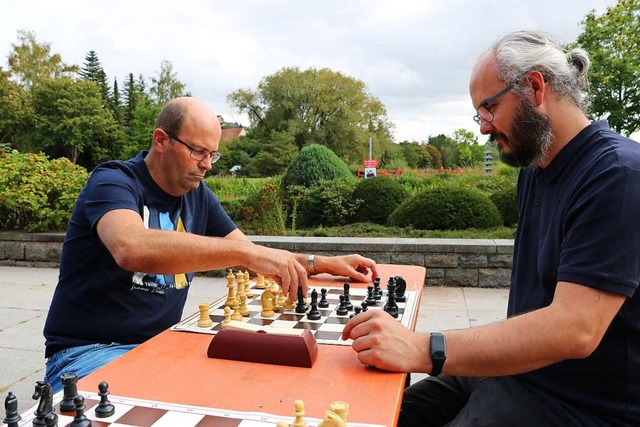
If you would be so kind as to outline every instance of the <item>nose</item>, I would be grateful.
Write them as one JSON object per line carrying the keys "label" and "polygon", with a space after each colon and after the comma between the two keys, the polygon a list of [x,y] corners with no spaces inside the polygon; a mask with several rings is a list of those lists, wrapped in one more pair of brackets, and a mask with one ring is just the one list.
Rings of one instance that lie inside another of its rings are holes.
{"label": "nose", "polygon": [[492,123],[483,119],[481,119],[480,128],[480,133],[484,135],[490,134],[495,128]]}
{"label": "nose", "polygon": [[212,169],[212,165],[209,156],[205,156],[199,163],[200,168],[206,170],[204,171],[208,171]]}

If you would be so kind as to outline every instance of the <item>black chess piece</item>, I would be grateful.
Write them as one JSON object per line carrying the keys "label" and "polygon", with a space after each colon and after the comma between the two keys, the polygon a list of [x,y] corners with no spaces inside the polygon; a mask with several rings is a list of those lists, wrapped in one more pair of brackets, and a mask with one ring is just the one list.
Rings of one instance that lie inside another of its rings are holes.
{"label": "black chess piece", "polygon": [[318,304],[318,307],[323,308],[327,308],[329,307],[329,303],[327,299],[327,290],[326,288],[322,288],[321,291],[321,298]]}
{"label": "black chess piece", "polygon": [[396,299],[395,297],[396,302],[406,302],[406,298],[405,294],[407,285],[405,279],[401,276],[395,276],[394,278],[394,282],[396,287],[395,291]]}
{"label": "black chess piece", "polygon": [[61,374],[61,382],[63,386],[63,398],[60,403],[60,411],[65,412],[70,412],[74,411],[75,403],[74,405],[74,400],[77,394],[77,386],[78,376],[76,372],[65,372]]}
{"label": "black chess piece", "polygon": [[374,296],[374,287],[371,285],[370,284],[367,288],[367,296],[365,300],[365,301],[367,304],[368,305],[374,305],[376,304],[376,300]]}
{"label": "black chess piece", "polygon": [[390,288],[391,290],[390,286],[393,285],[394,292],[395,294],[395,277],[391,277],[388,279],[387,286],[387,297],[391,291]]}
{"label": "black chess piece", "polygon": [[297,303],[295,308],[295,312],[301,314],[307,313],[306,312],[308,307],[307,306],[304,300],[303,291],[302,292],[302,287],[298,286],[297,297]]}
{"label": "black chess piece", "polygon": [[348,311],[345,305],[345,299],[344,295],[339,295],[340,304],[336,311],[336,314],[339,315],[347,315],[348,313]]}
{"label": "black chess piece", "polygon": [[58,415],[53,412],[51,412],[46,415],[44,419],[45,425],[47,427],[58,427]]}
{"label": "black chess piece", "polygon": [[380,286],[380,278],[378,277],[374,280],[373,285],[374,283],[374,299],[377,301],[381,300],[383,291],[382,290]]}
{"label": "black chess piece", "polygon": [[78,394],[74,400],[75,408],[75,415],[73,421],[69,425],[69,427],[91,427],[91,422],[84,413],[85,408],[84,401],[84,397]]}
{"label": "black chess piece", "polygon": [[362,311],[362,307],[358,306],[355,306],[354,309],[355,315],[357,315],[361,313]]}
{"label": "black chess piece", "polygon": [[366,312],[368,309],[368,305],[367,301],[362,301],[361,306],[362,312]]}
{"label": "black chess piece", "polygon": [[35,417],[32,422],[32,425],[36,427],[46,427],[45,419],[46,415],[53,412],[53,395],[51,386],[47,383],[43,381],[37,381],[32,398],[39,401],[35,414]]}
{"label": "black chess piece", "polygon": [[350,282],[346,281],[343,286],[343,293],[345,301],[345,306],[348,311],[352,311],[353,309],[353,305],[350,301]]}
{"label": "black chess piece", "polygon": [[389,290],[387,300],[383,306],[383,310],[395,318],[399,317],[398,307],[395,300],[395,284],[390,283],[388,289]]}
{"label": "black chess piece", "polygon": [[104,381],[99,383],[98,387],[99,391],[100,400],[99,404],[95,407],[95,415],[99,418],[106,418],[112,416],[115,412],[115,408],[113,404],[108,400],[108,396],[110,393],[108,390],[108,383]]}
{"label": "black chess piece", "polygon": [[320,320],[321,316],[320,312],[318,310],[317,291],[314,289],[311,294],[311,301],[310,310],[307,315],[308,320]]}
{"label": "black chess piece", "polygon": [[18,421],[22,420],[18,412],[18,401],[15,395],[10,391],[9,392],[5,400],[5,417],[2,422],[8,425],[6,427],[18,427]]}

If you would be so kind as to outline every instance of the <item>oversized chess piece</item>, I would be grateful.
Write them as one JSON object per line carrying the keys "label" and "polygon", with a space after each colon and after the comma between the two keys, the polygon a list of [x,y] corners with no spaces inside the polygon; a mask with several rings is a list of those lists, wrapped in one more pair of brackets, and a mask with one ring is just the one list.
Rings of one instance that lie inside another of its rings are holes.
{"label": "oversized chess piece", "polygon": [[307,306],[304,300],[303,292],[302,287],[299,286],[297,292],[297,303],[296,305],[295,312],[299,314],[303,314],[306,313],[308,307]]}
{"label": "oversized chess piece", "polygon": [[37,381],[32,397],[35,401],[39,399],[39,403],[35,413],[35,417],[33,420],[33,426],[38,427],[46,427],[45,419],[46,415],[53,412],[53,395],[51,386],[47,383],[43,381]]}
{"label": "oversized chess piece", "polygon": [[10,391],[7,396],[5,400],[5,417],[2,422],[6,424],[9,427],[18,427],[18,421],[22,420],[18,412],[18,401],[15,395]]}
{"label": "oversized chess piece", "polygon": [[91,427],[91,422],[84,413],[85,407],[84,402],[84,398],[82,395],[78,395],[74,400],[75,406],[75,415],[73,420],[69,425],[69,427]]}
{"label": "oversized chess piece", "polygon": [[99,404],[95,407],[95,415],[99,418],[106,418],[112,416],[115,412],[115,408],[113,404],[108,400],[108,396],[110,393],[108,390],[108,383],[104,381],[99,383],[98,387],[99,391],[100,400]]}
{"label": "oversized chess piece", "polygon": [[199,319],[197,323],[197,326],[201,328],[209,328],[213,326],[213,322],[210,317],[209,312],[209,304],[205,303],[201,303],[200,305],[199,303],[199,310],[200,314]]}
{"label": "oversized chess piece", "polygon": [[78,376],[76,372],[63,372],[60,377],[63,388],[63,398],[60,402],[60,411],[65,412],[70,412],[74,411],[74,400],[77,394],[77,386]]}
{"label": "oversized chess piece", "polygon": [[318,292],[314,289],[311,294],[311,303],[310,310],[307,315],[307,319],[312,320],[319,320],[321,319],[321,315],[318,309],[317,293]]}
{"label": "oversized chess piece", "polygon": [[329,307],[329,303],[327,299],[327,292],[328,292],[326,288],[322,288],[321,291],[321,298],[318,304],[318,307],[323,308],[327,308]]}

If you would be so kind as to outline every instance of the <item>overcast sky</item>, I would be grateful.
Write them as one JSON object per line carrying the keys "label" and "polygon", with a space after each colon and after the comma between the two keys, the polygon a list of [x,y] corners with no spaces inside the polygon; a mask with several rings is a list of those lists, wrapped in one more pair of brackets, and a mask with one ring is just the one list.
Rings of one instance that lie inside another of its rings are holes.
{"label": "overcast sky", "polygon": [[572,42],[582,30],[581,22],[590,10],[603,13],[616,0],[539,0],[535,1],[481,0],[364,0],[360,1],[340,0],[192,0],[170,1],[113,0],[106,2],[63,0],[0,0],[0,64],[6,69],[8,55],[17,41],[17,29],[34,30],[38,41],[50,43],[53,53],[60,53],[65,63],[82,65],[88,51],[95,50],[112,84],[115,76],[121,86],[129,72],[148,78],[157,75],[162,60],[170,60],[180,80],[194,96],[203,100],[227,120],[249,124],[246,118],[234,111],[226,101],[227,94],[241,88],[255,89],[262,78],[286,67],[326,67],[363,81],[372,95],[382,101],[395,128],[395,141],[420,140],[442,133],[450,136],[455,129],[463,128],[477,132],[477,127],[471,118],[474,113],[468,93],[468,78],[476,58],[497,36],[516,29],[541,29],[555,33],[565,42]]}

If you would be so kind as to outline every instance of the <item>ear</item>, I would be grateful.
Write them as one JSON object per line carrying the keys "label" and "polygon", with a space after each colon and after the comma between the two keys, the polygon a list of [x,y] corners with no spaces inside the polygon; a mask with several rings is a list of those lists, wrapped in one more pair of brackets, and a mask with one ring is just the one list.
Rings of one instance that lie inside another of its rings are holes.
{"label": "ear", "polygon": [[528,73],[526,78],[530,85],[534,99],[534,105],[539,106],[543,103],[546,89],[546,86],[544,76],[538,71],[533,70]]}
{"label": "ear", "polygon": [[153,146],[156,151],[163,152],[169,142],[169,139],[167,135],[162,129],[156,128],[153,132]]}

